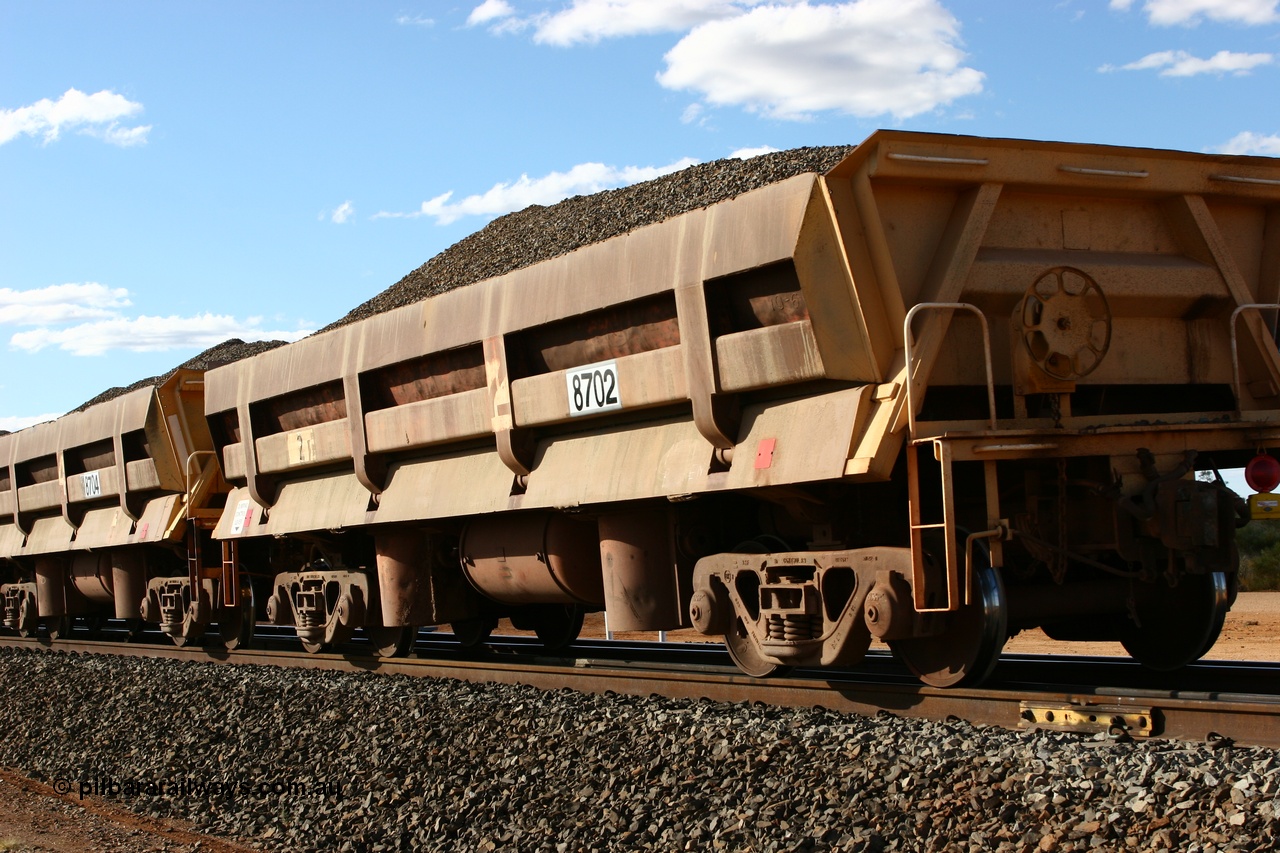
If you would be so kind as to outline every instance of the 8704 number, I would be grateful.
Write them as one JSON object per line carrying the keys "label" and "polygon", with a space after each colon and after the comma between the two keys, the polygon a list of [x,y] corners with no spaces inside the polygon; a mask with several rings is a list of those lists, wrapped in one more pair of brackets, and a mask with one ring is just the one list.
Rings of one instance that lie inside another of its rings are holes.
{"label": "8704 number", "polygon": [[576,416],[620,409],[622,405],[618,391],[618,386],[616,361],[611,360],[572,369],[566,373],[566,379],[570,416]]}

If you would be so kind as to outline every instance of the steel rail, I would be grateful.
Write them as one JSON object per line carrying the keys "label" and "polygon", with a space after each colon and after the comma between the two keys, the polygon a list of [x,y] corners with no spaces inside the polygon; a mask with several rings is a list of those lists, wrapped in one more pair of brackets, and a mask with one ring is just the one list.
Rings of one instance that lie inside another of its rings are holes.
{"label": "steel rail", "polygon": [[[994,725],[1010,729],[1057,728],[1081,732],[1110,731],[1120,737],[1135,736],[1280,748],[1280,695],[1117,687],[1070,687],[1009,681],[988,687],[937,689],[879,672],[806,672],[793,677],[753,679],[729,665],[706,665],[706,648],[693,664],[673,665],[667,660],[609,656],[554,658],[500,650],[473,659],[438,657],[378,658],[353,652],[309,654],[300,651],[224,649],[39,638],[0,637],[0,646],[66,652],[388,674],[525,685],[547,690],[567,688],[582,692],[756,703],[787,707],[817,707],[869,716],[884,712],[921,719],[959,718],[978,725]],[[1016,657],[1011,664],[1081,664],[1084,659]],[[604,652],[596,642],[591,649],[573,649],[573,653]]]}

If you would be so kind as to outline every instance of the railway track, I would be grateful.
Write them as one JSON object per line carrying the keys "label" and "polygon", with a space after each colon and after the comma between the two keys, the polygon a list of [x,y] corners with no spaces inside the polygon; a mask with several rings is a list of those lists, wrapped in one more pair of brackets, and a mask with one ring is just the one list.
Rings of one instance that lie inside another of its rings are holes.
{"label": "railway track", "polygon": [[495,637],[491,646],[474,653],[461,652],[448,634],[422,634],[412,657],[379,659],[356,641],[334,653],[310,654],[291,648],[283,637],[261,636],[261,648],[228,651],[220,647],[178,647],[159,643],[101,640],[0,637],[0,646],[78,653],[374,673],[527,685],[546,690],[566,688],[582,692],[759,703],[789,707],[818,707],[870,716],[882,712],[923,719],[953,718],[1011,729],[1041,728],[1089,733],[1106,732],[1121,738],[1159,738],[1280,748],[1280,666],[1262,663],[1222,662],[1192,666],[1171,680],[1122,659],[1004,655],[992,679],[982,688],[935,689],[919,684],[886,653],[872,653],[858,671],[796,671],[785,678],[753,679],[737,671],[720,645],[689,643],[667,644],[580,639],[564,656],[531,654],[532,641],[519,637]]}

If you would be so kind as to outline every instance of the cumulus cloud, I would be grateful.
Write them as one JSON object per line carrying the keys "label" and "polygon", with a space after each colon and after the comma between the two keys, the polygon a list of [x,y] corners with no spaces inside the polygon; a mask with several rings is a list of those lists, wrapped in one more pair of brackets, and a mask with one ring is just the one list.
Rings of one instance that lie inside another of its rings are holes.
{"label": "cumulus cloud", "polygon": [[1266,135],[1246,131],[1238,134],[1218,149],[1220,153],[1240,155],[1256,155],[1280,157],[1280,134]]}
{"label": "cumulus cloud", "polygon": [[828,109],[864,118],[888,114],[902,120],[982,91],[984,74],[963,64],[958,21],[935,0],[861,0],[833,5],[763,5],[735,17],[709,22],[695,28],[664,56],[668,66],[657,78],[667,88],[697,92],[711,105],[738,106],[775,118],[797,120]]}
{"label": "cumulus cloud", "polygon": [[703,122],[706,106],[736,106],[774,118],[800,120],[822,111],[835,111],[862,117],[890,115],[903,120],[982,91],[984,73],[964,65],[965,55],[960,46],[958,21],[936,0],[847,0],[843,2],[811,2],[807,0],[570,0],[557,11],[520,16],[506,0],[489,0],[474,10],[468,24],[497,21],[489,29],[497,34],[532,29],[535,43],[568,46],[627,36],[680,33],[680,40],[665,56],[666,66],[656,77],[663,87],[694,93],[702,101],[685,109],[680,119],[686,123]]}
{"label": "cumulus cloud", "polygon": [[0,109],[0,144],[7,143],[22,135],[41,136],[46,144],[57,140],[64,131],[71,131],[97,138],[112,144],[125,147],[145,143],[151,125],[128,127],[121,126],[120,122],[142,112],[143,106],[111,91],[105,90],[89,95],[72,87],[56,100],[42,99],[31,105],[10,110]]}
{"label": "cumulus cloud", "polygon": [[431,217],[440,225],[447,225],[466,216],[494,216],[522,209],[532,204],[549,205],[574,195],[587,194],[649,180],[697,164],[697,160],[685,158],[664,166],[650,167],[625,166],[620,168],[599,163],[577,164],[566,172],[552,172],[542,177],[532,178],[524,174],[516,181],[496,184],[484,193],[471,195],[456,202],[451,201],[454,193],[449,191],[423,202],[418,210],[406,213],[380,212],[373,218],[408,218]]}
{"label": "cumulus cloud", "polygon": [[732,159],[750,159],[754,157],[776,152],[780,150],[774,147],[766,146],[743,148],[737,149],[728,156]]}
{"label": "cumulus cloud", "polygon": [[0,431],[13,432],[38,424],[54,420],[63,413],[47,413],[33,416],[0,416]]}
{"label": "cumulus cloud", "polygon": [[33,353],[52,345],[76,355],[98,355],[111,350],[147,351],[211,346],[233,336],[248,340],[284,339],[295,340],[308,334],[311,330],[278,331],[262,329],[262,317],[252,317],[242,321],[230,316],[205,313],[192,317],[126,316],[120,309],[133,305],[126,288],[111,288],[95,282],[56,285],[28,290],[0,289],[0,324],[34,327],[14,334],[8,339],[11,347]]}
{"label": "cumulus cloud", "polygon": [[1254,68],[1272,63],[1274,56],[1268,53],[1240,53],[1223,50],[1208,59],[1202,59],[1180,50],[1169,50],[1150,54],[1134,62],[1119,67],[1104,65],[1099,70],[1105,72],[1120,70],[1159,70],[1159,75],[1167,77],[1187,77],[1202,74],[1231,74],[1237,76],[1247,75]]}
{"label": "cumulus cloud", "polygon": [[[1225,23],[1236,23],[1248,25],[1260,25],[1280,22],[1280,12],[1276,11],[1280,0],[1145,0],[1142,6],[1151,24],[1160,26],[1183,25],[1194,26],[1204,19]],[[1111,0],[1110,5],[1113,10],[1128,11],[1134,4],[1134,0]]]}
{"label": "cumulus cloud", "polygon": [[44,327],[17,333],[10,338],[10,346],[30,352],[37,352],[51,345],[79,356],[100,355],[110,350],[151,351],[174,349],[207,348],[235,336],[247,341],[278,339],[293,341],[310,334],[311,330],[266,330],[262,328],[262,317],[256,317],[240,320],[232,316],[206,313],[194,316],[157,316],[119,317],[89,322],[58,329]]}
{"label": "cumulus cloud", "polygon": [[345,224],[354,214],[355,210],[351,201],[347,200],[333,210],[329,217],[331,222],[335,224]]}
{"label": "cumulus cloud", "polygon": [[116,316],[117,309],[131,305],[125,288],[111,288],[96,282],[62,284],[27,290],[0,289],[0,324],[21,325],[48,325]]}
{"label": "cumulus cloud", "polygon": [[485,0],[481,4],[474,8],[467,19],[467,26],[480,26],[511,17],[515,14],[515,9],[505,0]]}
{"label": "cumulus cloud", "polygon": [[667,32],[683,32],[704,23],[740,14],[744,6],[753,5],[758,0],[640,0],[575,0],[567,10],[535,17],[534,40],[541,43],[564,46],[580,43],[595,43],[602,39]]}

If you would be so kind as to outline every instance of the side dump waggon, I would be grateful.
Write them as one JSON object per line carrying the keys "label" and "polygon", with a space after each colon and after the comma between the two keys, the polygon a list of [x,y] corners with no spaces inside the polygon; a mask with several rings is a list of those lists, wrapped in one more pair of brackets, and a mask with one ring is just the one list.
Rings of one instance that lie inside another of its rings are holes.
{"label": "side dump waggon", "polygon": [[[449,625],[463,645],[482,644],[503,617],[554,649],[575,639],[586,612],[603,611],[614,632],[692,628],[723,640],[741,670],[762,677],[793,666],[855,666],[878,638],[929,685],[972,683],[988,675],[1009,635],[1038,626],[1056,640],[1116,640],[1147,667],[1170,671],[1202,657],[1214,643],[1238,589],[1236,534],[1250,510],[1219,476],[1280,446],[1280,356],[1275,345],[1280,282],[1280,160],[1114,147],[878,131],[826,174],[803,174],[563,255],[0,439],[0,558],[15,576],[4,588],[6,625],[24,629],[88,613],[154,621],[181,643],[216,629],[230,645],[246,637],[255,617],[294,628],[307,650],[322,650],[363,632],[383,654],[405,653],[421,625]],[[203,392],[203,420],[185,404]]]}
{"label": "side dump waggon", "polygon": [[250,638],[255,621],[249,578],[230,578],[223,599],[218,574],[203,579],[205,562],[219,569],[235,567],[209,533],[219,515],[228,487],[221,477],[203,413],[203,372],[179,369],[156,386],[145,386],[61,418],[0,438],[0,559],[11,581],[0,586],[4,626],[29,637],[43,621],[54,638],[67,636],[73,618],[82,618],[93,628],[112,618],[123,619],[130,633],[137,634],[148,620],[183,644],[199,637],[216,622],[225,642],[232,647]]}
{"label": "side dump waggon", "polygon": [[1201,657],[1213,643],[1237,589],[1234,532],[1248,514],[1215,471],[1243,463],[1280,440],[1280,364],[1274,338],[1280,271],[1280,164],[1270,159],[880,131],[826,175],[807,174],[209,372],[205,411],[231,491],[214,537],[239,544],[243,571],[272,574],[266,614],[317,650],[367,626],[391,649],[415,625],[450,623],[464,642],[482,642],[501,616],[558,646],[576,637],[584,611],[604,610],[614,631],[694,628],[720,636],[743,671],[762,676],[793,665],[855,665],[874,637],[885,640],[926,683],[951,685],[984,677],[1009,634],[1038,625],[1056,639],[1116,639],[1148,666],[1169,670]]}

